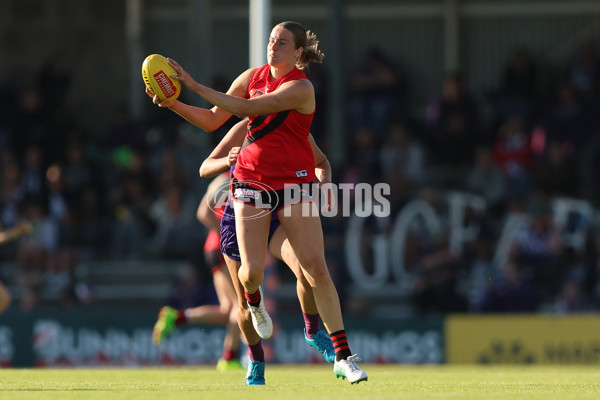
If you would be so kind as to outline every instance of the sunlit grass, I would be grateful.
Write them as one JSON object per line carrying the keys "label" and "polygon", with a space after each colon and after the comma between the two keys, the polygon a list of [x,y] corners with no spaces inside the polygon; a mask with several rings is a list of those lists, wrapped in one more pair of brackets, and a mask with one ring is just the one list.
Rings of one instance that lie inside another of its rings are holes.
{"label": "sunlit grass", "polygon": [[576,399],[600,399],[600,368],[568,366],[562,367],[458,366],[438,366],[364,365],[364,369],[369,373],[369,381],[354,385],[335,378],[330,366],[322,365],[277,366],[269,364],[266,375],[267,386],[248,387],[244,385],[244,371],[217,372],[213,367],[121,369],[12,369],[0,370],[0,399],[14,400],[25,399],[161,399],[165,400],[208,399],[228,400],[253,399],[268,400],[291,399],[362,399],[492,399],[507,400],[522,399],[559,400]]}

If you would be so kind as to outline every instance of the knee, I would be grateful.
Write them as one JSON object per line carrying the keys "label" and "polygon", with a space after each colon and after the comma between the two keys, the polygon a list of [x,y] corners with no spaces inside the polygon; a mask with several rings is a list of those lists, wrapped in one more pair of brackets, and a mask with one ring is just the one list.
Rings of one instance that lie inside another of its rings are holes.
{"label": "knee", "polygon": [[252,264],[247,266],[242,266],[238,272],[238,276],[241,283],[245,286],[249,283],[258,284],[262,283],[263,277],[263,272],[262,268],[254,267]]}
{"label": "knee", "polygon": [[308,273],[308,277],[311,281],[320,282],[330,279],[330,275],[327,266],[323,257],[317,257],[310,258],[308,263],[303,264],[303,268]]}

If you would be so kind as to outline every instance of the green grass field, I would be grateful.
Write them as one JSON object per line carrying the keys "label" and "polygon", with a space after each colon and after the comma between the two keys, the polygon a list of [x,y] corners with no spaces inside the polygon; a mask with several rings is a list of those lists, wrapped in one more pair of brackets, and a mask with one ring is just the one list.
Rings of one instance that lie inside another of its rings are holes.
{"label": "green grass field", "polygon": [[554,400],[581,399],[600,399],[600,367],[543,367],[539,366],[527,367],[498,366],[490,367],[471,366],[467,367],[445,366],[388,366],[362,365],[369,374],[369,381],[354,385],[335,377],[328,366],[322,365],[314,366],[302,365],[298,366],[268,366],[266,377],[267,385],[262,387],[248,387],[243,384],[244,372],[217,372],[211,367],[139,369],[12,369],[0,370],[0,399],[12,400],[29,399],[59,399],[63,400],[84,399],[145,399],[179,400],[194,399],[238,400],[243,399],[267,400],[294,399],[302,400],[323,399],[483,399],[504,400],[527,399]]}

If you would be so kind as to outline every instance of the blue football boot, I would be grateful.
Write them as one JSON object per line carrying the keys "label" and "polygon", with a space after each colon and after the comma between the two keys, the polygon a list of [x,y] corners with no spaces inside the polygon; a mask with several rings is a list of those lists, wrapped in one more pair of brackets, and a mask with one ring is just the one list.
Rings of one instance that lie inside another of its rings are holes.
{"label": "blue football boot", "polygon": [[311,346],[318,350],[323,356],[326,361],[330,363],[334,363],[335,359],[335,354],[330,336],[325,332],[323,330],[319,330],[316,334],[314,334],[312,339],[309,339],[305,328],[304,335],[305,341]]}
{"label": "blue football boot", "polygon": [[245,381],[246,385],[265,385],[265,380],[264,376],[265,368],[265,362],[257,361],[253,360],[249,360],[248,365],[247,373]]}

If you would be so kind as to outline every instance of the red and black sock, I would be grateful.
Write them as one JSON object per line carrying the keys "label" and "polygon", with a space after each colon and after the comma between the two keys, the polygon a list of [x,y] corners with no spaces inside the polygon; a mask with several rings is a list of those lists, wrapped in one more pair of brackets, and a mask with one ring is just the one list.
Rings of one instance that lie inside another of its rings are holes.
{"label": "red and black sock", "polygon": [[252,345],[248,345],[248,349],[249,357],[252,360],[256,361],[265,362],[264,350],[263,349],[262,344],[260,339],[256,344]]}
{"label": "red and black sock", "polygon": [[261,297],[261,293],[258,289],[255,293],[251,294],[244,292],[245,297],[249,305],[254,307],[258,307],[260,305]]}
{"label": "red and black sock", "polygon": [[235,350],[228,349],[224,349],[222,354],[222,358],[227,361],[230,361],[238,358],[238,352]]}
{"label": "red and black sock", "polygon": [[184,310],[178,310],[178,315],[176,320],[175,321],[175,325],[178,326],[187,324],[187,318],[185,315],[185,314]]}
{"label": "red and black sock", "polygon": [[303,315],[305,323],[306,334],[309,339],[312,339],[313,335],[317,333],[319,329],[319,314],[307,314],[303,312]]}
{"label": "red and black sock", "polygon": [[339,330],[341,331],[334,332],[330,334],[330,338],[331,338],[335,354],[335,360],[338,361],[347,359],[351,354],[351,353],[346,336],[345,330]]}

